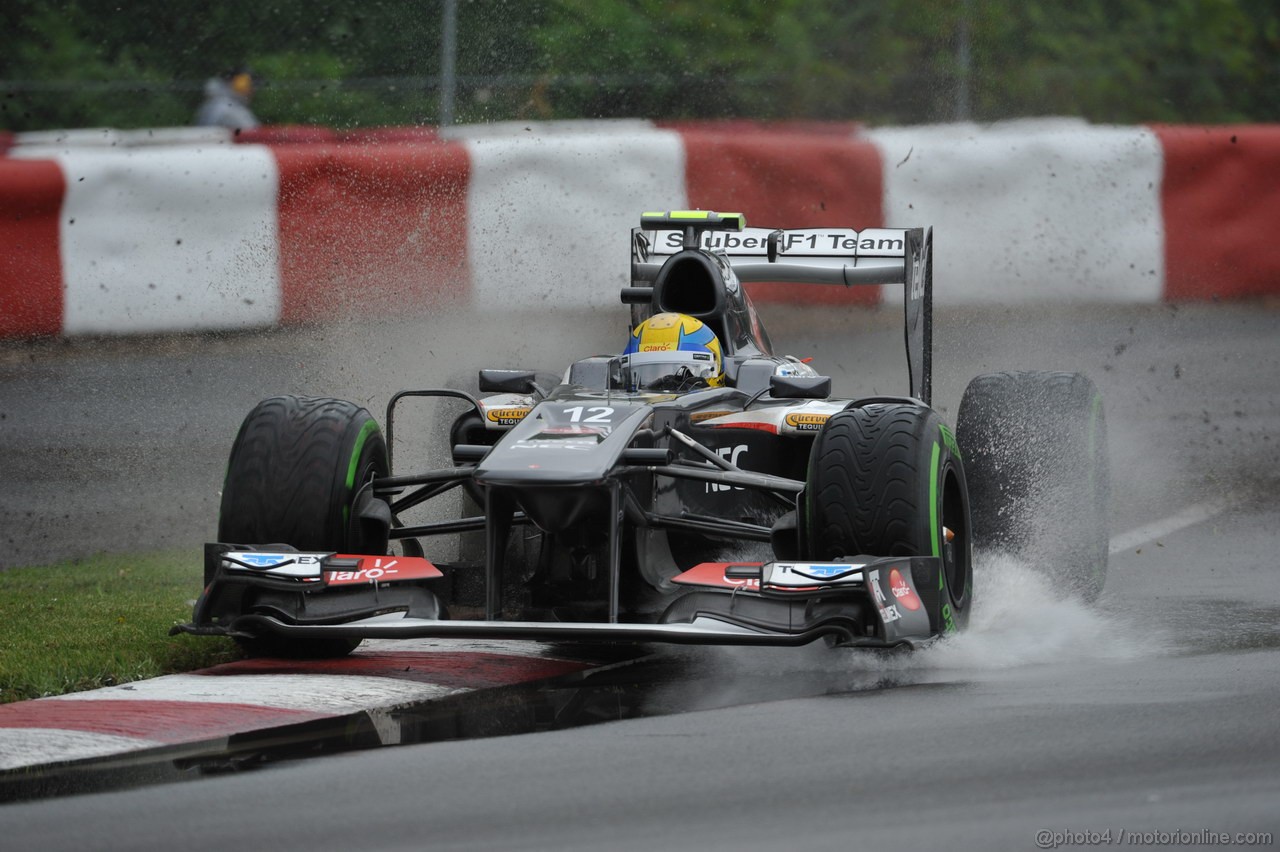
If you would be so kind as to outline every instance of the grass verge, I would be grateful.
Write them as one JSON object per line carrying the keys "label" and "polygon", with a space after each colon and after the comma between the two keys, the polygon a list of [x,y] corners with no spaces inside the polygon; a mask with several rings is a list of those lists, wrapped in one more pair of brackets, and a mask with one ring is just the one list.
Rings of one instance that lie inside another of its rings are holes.
{"label": "grass verge", "polygon": [[0,620],[4,638],[0,645],[0,703],[84,690],[200,668],[240,657],[233,640],[220,638],[167,635],[172,624],[190,620],[191,602],[199,591],[201,572],[199,557],[185,554],[107,555],[50,566],[10,569],[0,573]]}

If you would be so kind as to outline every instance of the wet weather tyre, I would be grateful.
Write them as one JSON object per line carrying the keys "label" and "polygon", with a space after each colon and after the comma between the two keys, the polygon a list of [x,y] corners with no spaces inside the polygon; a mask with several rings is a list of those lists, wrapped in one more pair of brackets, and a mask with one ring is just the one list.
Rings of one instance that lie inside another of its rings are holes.
{"label": "wet weather tyre", "polygon": [[939,556],[942,560],[942,594],[940,602],[940,628],[944,633],[963,628],[968,622],[972,600],[972,552],[965,472],[952,435],[936,412],[926,407],[903,404],[873,404],[833,414],[815,439],[810,456],[801,525],[802,548],[807,559],[828,560],[854,556]]}
{"label": "wet weather tyre", "polygon": [[[367,484],[388,472],[386,441],[371,414],[359,405],[335,399],[280,396],[261,401],[246,417],[233,444],[222,496],[217,540],[244,545],[285,544],[303,551],[386,553],[386,529],[357,508],[372,497]],[[240,642],[254,656],[326,657],[346,655],[359,644],[359,639],[292,639],[264,636]]]}
{"label": "wet weather tyre", "polygon": [[970,490],[975,544],[979,549],[1005,552],[1046,574],[1065,591],[1091,602],[1100,595],[1105,581],[1109,544],[1108,518],[1110,490],[1106,428],[1101,397],[1091,380],[1080,373],[1028,371],[985,374],[973,379],[964,393],[957,418],[958,441],[964,450]]}

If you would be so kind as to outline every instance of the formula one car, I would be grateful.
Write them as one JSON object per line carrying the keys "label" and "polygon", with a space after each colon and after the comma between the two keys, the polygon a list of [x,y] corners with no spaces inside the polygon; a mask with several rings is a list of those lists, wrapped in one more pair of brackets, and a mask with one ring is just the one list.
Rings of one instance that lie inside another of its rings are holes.
{"label": "formula one car", "polygon": [[[632,237],[631,285],[621,291],[635,329],[625,353],[580,359],[549,381],[533,371],[482,370],[479,396],[454,388],[401,391],[388,401],[384,435],[367,409],[338,399],[267,398],[248,415],[233,445],[222,499],[218,543],[205,546],[205,589],[184,632],[234,636],[255,655],[339,656],[367,637],[460,637],[799,645],[821,638],[836,646],[917,646],[965,626],[973,604],[973,544],[1035,549],[1060,577],[1096,595],[1106,566],[1106,451],[1100,404],[1088,378],[1068,373],[1005,373],[975,378],[960,407],[960,440],[931,406],[932,232],[924,229],[747,229],[742,215],[678,211],[644,214]],[[824,285],[902,284],[909,387],[903,395],[839,400],[806,359],[778,356],[742,284],[755,281]],[[410,397],[444,399],[466,406],[448,429],[452,465],[404,473],[391,466],[396,406]],[[405,514],[458,488],[464,516],[410,524]],[[1026,520],[1046,494],[1072,508],[1053,536]],[[429,559],[439,537],[454,537],[453,557]]]}

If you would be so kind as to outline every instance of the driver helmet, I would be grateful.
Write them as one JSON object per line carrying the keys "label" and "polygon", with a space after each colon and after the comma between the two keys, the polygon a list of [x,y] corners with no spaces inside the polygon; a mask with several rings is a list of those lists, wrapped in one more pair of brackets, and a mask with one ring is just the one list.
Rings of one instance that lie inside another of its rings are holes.
{"label": "driver helmet", "polygon": [[627,388],[637,390],[684,391],[705,387],[718,387],[724,384],[723,361],[720,344],[714,332],[699,319],[679,313],[660,313],[649,318],[635,328],[622,355],[622,366]]}

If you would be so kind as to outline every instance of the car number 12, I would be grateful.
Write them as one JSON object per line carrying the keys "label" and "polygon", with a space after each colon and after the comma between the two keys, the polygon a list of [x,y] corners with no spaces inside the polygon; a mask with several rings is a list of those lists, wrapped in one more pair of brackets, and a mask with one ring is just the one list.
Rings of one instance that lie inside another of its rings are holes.
{"label": "car number 12", "polygon": [[[570,415],[570,422],[579,423],[610,424],[615,408],[602,406],[596,407],[575,406],[566,408],[565,412]],[[583,417],[584,413],[588,416]]]}

